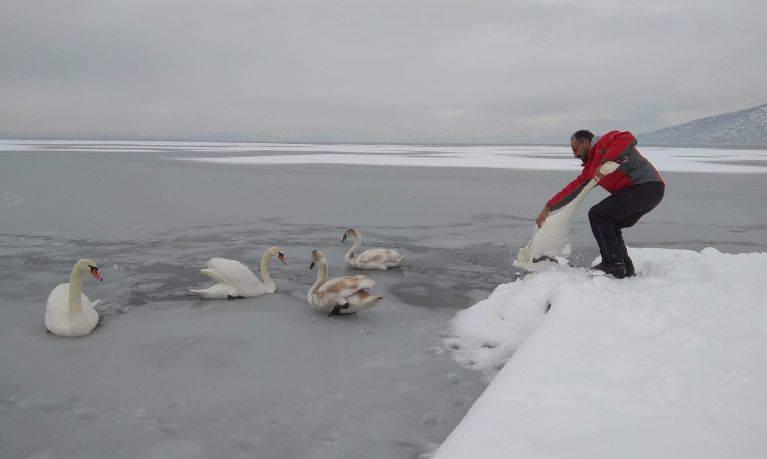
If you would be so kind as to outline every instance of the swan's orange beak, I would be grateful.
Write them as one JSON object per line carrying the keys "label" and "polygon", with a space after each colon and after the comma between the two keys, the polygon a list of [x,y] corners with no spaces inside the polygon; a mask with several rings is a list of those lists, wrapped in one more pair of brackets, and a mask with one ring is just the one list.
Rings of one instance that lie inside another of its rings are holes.
{"label": "swan's orange beak", "polygon": [[285,257],[284,253],[279,253],[278,256],[279,260],[284,264],[282,265],[286,265]]}
{"label": "swan's orange beak", "polygon": [[91,275],[95,278],[100,281],[103,281],[103,277],[99,274],[98,269],[97,267],[91,267],[90,270]]}

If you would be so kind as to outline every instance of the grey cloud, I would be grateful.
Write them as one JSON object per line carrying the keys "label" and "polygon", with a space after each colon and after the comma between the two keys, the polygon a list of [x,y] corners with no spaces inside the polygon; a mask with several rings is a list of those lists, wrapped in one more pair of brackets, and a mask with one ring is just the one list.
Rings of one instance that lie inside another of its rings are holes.
{"label": "grey cloud", "polygon": [[249,1],[5,1],[0,6],[0,130],[2,137],[159,138],[346,141],[487,142],[562,140],[575,128],[650,130],[692,118],[760,104],[767,100],[767,30],[761,22],[767,14],[767,3],[760,1],[590,2],[550,1]]}

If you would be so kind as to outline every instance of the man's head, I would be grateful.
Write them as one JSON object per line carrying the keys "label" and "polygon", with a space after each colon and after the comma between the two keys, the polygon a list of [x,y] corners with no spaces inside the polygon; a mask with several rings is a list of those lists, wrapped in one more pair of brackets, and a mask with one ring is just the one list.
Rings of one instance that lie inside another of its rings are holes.
{"label": "man's head", "polygon": [[594,138],[594,134],[587,130],[579,130],[571,135],[571,145],[574,156],[585,162],[588,157],[588,152],[590,148],[592,139]]}

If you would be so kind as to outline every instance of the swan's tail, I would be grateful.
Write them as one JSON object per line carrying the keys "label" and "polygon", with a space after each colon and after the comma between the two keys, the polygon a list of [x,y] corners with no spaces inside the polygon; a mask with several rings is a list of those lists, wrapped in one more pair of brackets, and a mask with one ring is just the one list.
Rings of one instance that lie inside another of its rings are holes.
{"label": "swan's tail", "polygon": [[347,298],[349,304],[349,308],[339,311],[342,313],[352,313],[371,308],[384,298],[381,296],[370,295],[366,290],[362,290]]}
{"label": "swan's tail", "polygon": [[189,289],[188,291],[195,294],[199,295],[202,299],[226,299],[237,295],[232,292],[230,287],[222,284],[217,284],[205,289]]}
{"label": "swan's tail", "polygon": [[398,257],[400,258],[390,260],[382,265],[379,269],[387,269],[392,268],[399,267],[405,259],[407,257],[403,256]]}

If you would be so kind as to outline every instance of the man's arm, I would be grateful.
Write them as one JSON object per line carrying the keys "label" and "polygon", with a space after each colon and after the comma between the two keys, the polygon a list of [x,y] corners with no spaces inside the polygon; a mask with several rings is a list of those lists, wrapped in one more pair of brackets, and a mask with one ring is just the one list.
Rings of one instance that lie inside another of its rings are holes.
{"label": "man's arm", "polygon": [[558,209],[564,206],[568,203],[572,201],[589,181],[592,177],[585,167],[581,174],[568,184],[564,188],[548,201],[544,208],[536,219],[536,224],[540,227],[547,217],[550,211]]}
{"label": "man's arm", "polygon": [[556,210],[564,206],[573,200],[593,176],[585,167],[580,175],[568,184],[548,201],[547,205],[552,210]]}

